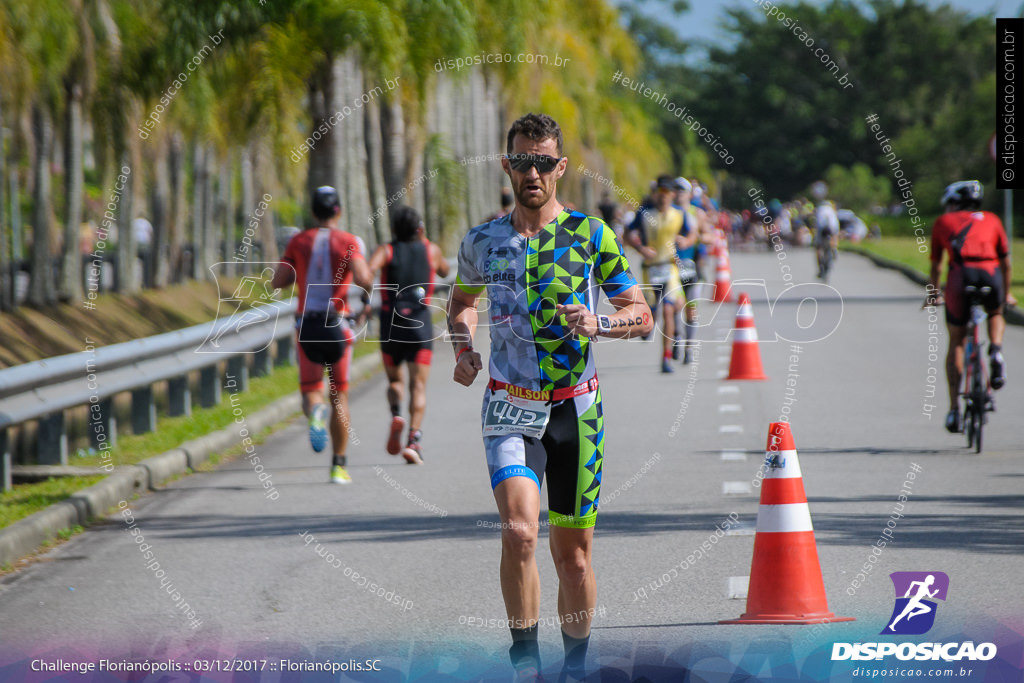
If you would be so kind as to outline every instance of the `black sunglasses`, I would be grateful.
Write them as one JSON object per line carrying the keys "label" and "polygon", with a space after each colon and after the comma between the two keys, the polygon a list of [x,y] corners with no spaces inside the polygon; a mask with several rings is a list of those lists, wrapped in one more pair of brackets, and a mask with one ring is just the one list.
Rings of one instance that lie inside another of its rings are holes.
{"label": "black sunglasses", "polygon": [[510,154],[506,156],[512,169],[518,172],[528,172],[531,166],[536,166],[538,172],[543,174],[552,171],[562,159],[546,155],[532,154]]}

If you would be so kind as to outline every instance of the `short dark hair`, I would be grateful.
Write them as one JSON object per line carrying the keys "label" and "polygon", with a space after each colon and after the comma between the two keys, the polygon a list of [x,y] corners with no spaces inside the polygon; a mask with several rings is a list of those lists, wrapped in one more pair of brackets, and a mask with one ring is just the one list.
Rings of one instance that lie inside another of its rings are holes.
{"label": "short dark hair", "polygon": [[391,222],[392,234],[395,241],[404,242],[412,241],[415,237],[418,228],[423,221],[417,210],[409,206],[403,205],[392,211],[392,218]]}
{"label": "short dark hair", "polygon": [[513,141],[516,135],[520,134],[531,140],[540,141],[550,138],[555,139],[558,155],[562,156],[563,139],[562,132],[556,121],[546,114],[540,114],[528,113],[515,121],[509,130],[507,138],[507,153],[511,154],[513,150]]}
{"label": "short dark hair", "polygon": [[676,190],[677,188],[675,178],[667,174],[662,174],[657,177],[656,184],[656,188],[663,188],[671,190]]}
{"label": "short dark hair", "polygon": [[331,218],[340,213],[341,207],[341,202],[337,190],[333,187],[324,185],[317,188],[313,194],[312,203],[312,213],[317,219],[324,220]]}

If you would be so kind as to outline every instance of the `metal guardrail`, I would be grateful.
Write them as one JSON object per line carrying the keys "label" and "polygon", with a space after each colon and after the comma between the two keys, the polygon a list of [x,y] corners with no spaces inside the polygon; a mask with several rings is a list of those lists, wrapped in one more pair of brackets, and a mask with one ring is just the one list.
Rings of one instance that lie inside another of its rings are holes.
{"label": "metal guardrail", "polygon": [[[227,359],[227,370],[241,391],[247,389],[249,373],[258,376],[269,373],[272,362],[279,365],[294,362],[294,314],[298,303],[293,299],[257,306],[211,322],[160,335],[28,363],[0,371],[0,491],[11,487],[11,458],[8,429],[35,420],[39,425],[36,452],[37,464],[68,465],[68,450],[64,410],[89,405],[90,438],[94,447],[114,448],[117,430],[112,401],[116,395],[131,391],[131,420],[133,433],[146,433],[157,428],[153,386],[160,381],[168,381],[168,415],[191,415],[191,394],[187,373],[200,370],[200,406],[209,407],[219,404],[222,383],[217,364]],[[277,340],[277,356],[271,359],[271,348]]]}

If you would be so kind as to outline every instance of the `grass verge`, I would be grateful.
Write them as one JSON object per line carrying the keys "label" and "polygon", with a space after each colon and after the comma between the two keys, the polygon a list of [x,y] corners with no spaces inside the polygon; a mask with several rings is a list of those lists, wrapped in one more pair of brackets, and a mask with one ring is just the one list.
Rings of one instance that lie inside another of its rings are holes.
{"label": "grass verge", "polygon": [[[919,246],[914,237],[887,236],[878,241],[867,241],[854,245],[847,243],[841,243],[841,248],[848,251],[873,253],[883,258],[909,266],[927,277],[930,267],[930,251],[921,252]],[[1018,300],[1024,303],[1024,254],[1021,247],[1014,250],[1011,262],[1014,276],[1011,283],[1011,291]],[[946,274],[944,265],[943,280]]]}
{"label": "grass verge", "polygon": [[[211,408],[194,407],[191,416],[170,417],[160,416],[157,431],[142,435],[118,434],[117,448],[111,449],[114,465],[129,465],[178,447],[184,442],[224,428],[235,420],[226,392],[220,404]],[[54,477],[43,482],[16,485],[11,491],[0,494],[0,529],[64,499],[103,479],[103,475],[86,477]],[[237,407],[250,414],[296,391],[298,386],[298,366],[285,366],[264,377],[250,379],[248,391],[238,393]],[[379,341],[367,340],[356,344],[353,350],[353,360],[379,352]],[[100,454],[70,458],[69,465],[90,467],[102,465]],[[353,383],[361,378],[353,377]],[[271,431],[265,430],[264,437]]]}

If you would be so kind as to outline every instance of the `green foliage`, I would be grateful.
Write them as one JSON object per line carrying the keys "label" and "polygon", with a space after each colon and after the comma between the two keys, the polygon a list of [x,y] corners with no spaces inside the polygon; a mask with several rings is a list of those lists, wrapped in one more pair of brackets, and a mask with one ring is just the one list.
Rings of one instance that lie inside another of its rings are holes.
{"label": "green foliage", "polygon": [[[931,201],[935,187],[970,170],[984,181],[992,176],[992,168],[982,168],[981,155],[992,125],[990,80],[994,42],[991,17],[973,17],[947,6],[932,7],[918,0],[872,0],[869,7],[846,0],[832,0],[824,5],[790,2],[778,6],[787,18],[783,23],[756,7],[728,9],[727,29],[736,36],[735,47],[711,49],[711,65],[700,74],[700,106],[719,128],[736,160],[729,172],[764,179],[771,195],[787,198],[823,176],[830,165],[852,168],[857,163],[869,164],[875,175],[889,176],[876,135],[863,118],[876,113],[880,128],[903,160],[902,171],[915,182],[917,201]],[[838,80],[846,73],[852,86],[847,87]],[[835,65],[820,61],[826,53]]]}
{"label": "green foliage", "polygon": [[464,198],[466,183],[466,175],[469,171],[469,167],[454,160],[450,151],[440,135],[432,135],[427,142],[424,155],[425,167],[437,173],[428,187],[426,214],[426,226],[428,239],[439,243],[449,251],[457,246],[453,239],[461,237],[464,226]]}
{"label": "green foliage", "polygon": [[42,509],[67,498],[77,491],[92,485],[104,478],[103,475],[79,478],[51,478],[39,483],[20,485],[7,492],[0,493],[0,528],[7,526]]}
{"label": "green foliage", "polygon": [[825,174],[825,180],[828,185],[831,198],[837,201],[841,208],[849,208],[860,214],[876,206],[887,207],[891,196],[891,184],[889,179],[883,176],[874,176],[868,164],[858,163],[849,168],[833,165],[829,167]]}
{"label": "green foliage", "polygon": [[634,74],[642,83],[665,96],[665,103],[630,91],[625,92],[636,99],[647,114],[658,122],[658,131],[670,147],[672,158],[671,168],[648,169],[650,176],[665,172],[699,178],[714,185],[714,175],[711,170],[711,159],[714,154],[684,121],[684,107],[690,115],[699,96],[693,85],[698,81],[697,73],[683,61],[690,47],[664,19],[667,13],[681,14],[689,9],[687,2],[656,4],[635,2],[622,8],[623,17],[642,54],[639,70]]}

